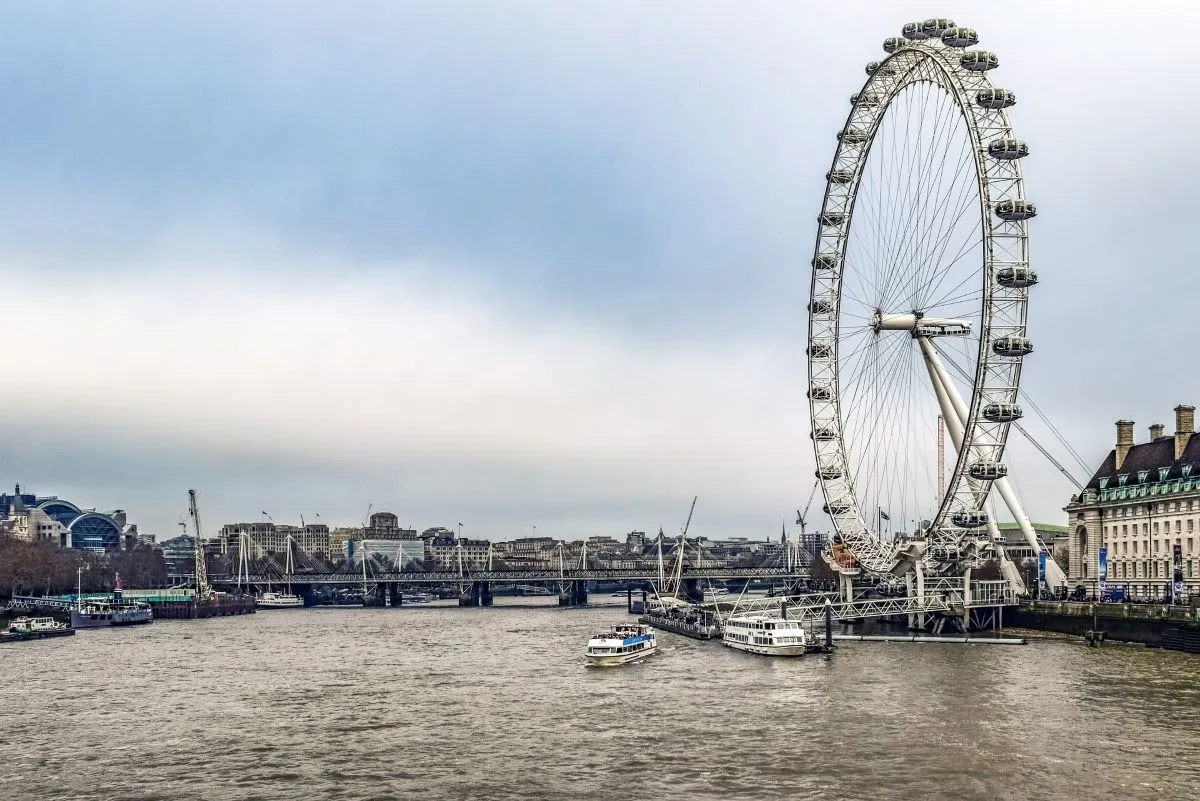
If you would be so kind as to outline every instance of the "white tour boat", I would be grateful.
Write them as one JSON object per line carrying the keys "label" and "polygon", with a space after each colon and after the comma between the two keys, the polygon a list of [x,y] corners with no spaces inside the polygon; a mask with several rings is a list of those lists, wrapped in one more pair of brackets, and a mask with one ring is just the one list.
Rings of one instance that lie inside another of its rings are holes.
{"label": "white tour boat", "polygon": [[621,664],[645,657],[656,652],[657,648],[656,640],[652,629],[646,625],[616,625],[609,631],[593,635],[588,641],[586,655],[588,663],[592,665],[612,665]]}
{"label": "white tour boat", "polygon": [[288,608],[301,608],[305,605],[302,598],[292,594],[286,593],[264,592],[256,599],[255,604],[257,608],[265,609]]}
{"label": "white tour boat", "polygon": [[771,656],[800,656],[808,651],[807,636],[799,621],[764,612],[749,612],[731,615],[725,622],[722,641],[724,645],[747,652]]}
{"label": "white tour boat", "polygon": [[7,631],[12,634],[41,633],[64,631],[70,628],[65,624],[57,622],[51,617],[18,617],[11,621]]}

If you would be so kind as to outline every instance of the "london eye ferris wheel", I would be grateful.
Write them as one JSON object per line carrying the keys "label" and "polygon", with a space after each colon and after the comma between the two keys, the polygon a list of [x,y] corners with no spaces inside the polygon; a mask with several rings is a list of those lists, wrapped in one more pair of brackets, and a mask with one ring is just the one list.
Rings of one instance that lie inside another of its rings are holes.
{"label": "london eye ferris wheel", "polygon": [[[1025,195],[1021,163],[1031,150],[1014,133],[1007,110],[1016,104],[1015,92],[993,85],[988,75],[1000,64],[996,53],[976,48],[977,32],[937,17],[903,26],[903,34],[884,41],[885,58],[866,64],[867,81],[850,98],[850,111],[838,137],[818,220],[809,303],[808,392],[817,477],[838,537],[866,570],[882,574],[903,572],[919,562],[926,572],[955,575],[1002,550],[990,497],[993,486],[1032,542],[1037,540],[1009,482],[1004,456],[1009,427],[1023,415],[1018,399],[1022,362],[1033,350],[1027,329],[1027,304],[1038,277],[1030,265],[1028,229],[1037,209]],[[958,456],[943,470],[935,442],[939,415]],[[888,529],[917,535],[911,538],[885,536]]]}

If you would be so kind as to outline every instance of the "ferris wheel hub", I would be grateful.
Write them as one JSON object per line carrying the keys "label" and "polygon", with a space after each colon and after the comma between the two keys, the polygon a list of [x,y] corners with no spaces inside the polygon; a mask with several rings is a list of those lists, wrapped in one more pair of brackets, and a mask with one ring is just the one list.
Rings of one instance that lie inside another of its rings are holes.
{"label": "ferris wheel hub", "polygon": [[893,331],[907,331],[918,337],[967,336],[973,331],[971,321],[959,319],[930,317],[917,312],[894,314],[876,310],[870,326],[877,332],[886,330]]}

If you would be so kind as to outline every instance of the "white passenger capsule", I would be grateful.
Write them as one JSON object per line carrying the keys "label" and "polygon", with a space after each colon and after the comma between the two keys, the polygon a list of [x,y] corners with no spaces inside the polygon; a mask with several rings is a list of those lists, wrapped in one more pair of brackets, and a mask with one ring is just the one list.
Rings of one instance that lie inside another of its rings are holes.
{"label": "white passenger capsule", "polygon": [[1006,336],[995,339],[992,344],[992,349],[994,353],[1001,356],[1017,358],[1027,355],[1033,352],[1033,347],[1031,342],[1028,338],[1019,336]]}
{"label": "white passenger capsule", "polygon": [[887,76],[895,75],[897,71],[894,67],[889,64],[883,64],[877,61],[872,61],[867,64],[865,70],[868,75],[873,75],[877,74]]}
{"label": "white passenger capsule", "polygon": [[991,88],[977,91],[975,98],[977,104],[984,109],[997,110],[1008,108],[1016,104],[1016,96],[1011,90],[995,88]]}
{"label": "white passenger capsule", "polygon": [[861,144],[867,142],[870,136],[867,133],[856,128],[850,128],[838,132],[837,137],[838,140],[847,144]]}
{"label": "white passenger capsule", "polygon": [[957,527],[971,529],[980,528],[987,525],[988,521],[988,515],[986,511],[980,510],[964,510],[953,513],[951,517],[952,524]]}
{"label": "white passenger capsule", "polygon": [[831,357],[833,352],[832,344],[818,342],[810,345],[807,350],[809,356],[818,359],[827,359]]}
{"label": "white passenger capsule", "polygon": [[878,107],[881,103],[881,99],[878,94],[871,92],[854,93],[850,98],[850,102],[852,106],[872,107]]}
{"label": "white passenger capsule", "polygon": [[828,386],[820,385],[813,385],[810,389],[808,393],[809,398],[813,400],[824,401],[830,400],[832,396],[832,392]]}
{"label": "white passenger capsule", "polygon": [[827,315],[833,313],[836,304],[830,298],[815,298],[808,303],[808,308],[811,313],[821,315]]}
{"label": "white passenger capsule", "polygon": [[991,141],[988,145],[988,153],[991,157],[1002,160],[1014,160],[1026,157],[1029,153],[1028,145],[1024,141],[1008,138],[1002,138]]}
{"label": "white passenger capsule", "polygon": [[813,259],[811,263],[814,269],[820,271],[826,271],[836,269],[838,262],[838,256],[834,254],[817,254]]}
{"label": "white passenger capsule", "polygon": [[854,172],[850,170],[832,170],[826,173],[826,179],[829,183],[840,184],[846,184],[851,182],[854,176]]}
{"label": "white passenger capsule", "polygon": [[1023,418],[1023,412],[1017,404],[1011,403],[992,403],[985,406],[983,410],[983,414],[984,418],[991,422],[1011,422]]}
{"label": "white passenger capsule", "polygon": [[834,212],[828,212],[821,214],[818,219],[821,226],[840,226],[845,221],[846,215]]}
{"label": "white passenger capsule", "polygon": [[943,31],[940,38],[943,43],[949,47],[958,48],[964,48],[978,44],[979,40],[978,34],[974,29],[966,27],[952,27]]}
{"label": "white passenger capsule", "polygon": [[1037,215],[1036,205],[1024,199],[1010,199],[1001,201],[995,205],[994,212],[1001,219],[1008,222],[1017,222],[1031,219]]}
{"label": "white passenger capsule", "polygon": [[981,461],[971,464],[967,470],[971,478],[978,480],[995,480],[1006,476],[1008,472],[1007,466],[1003,463],[990,461]]}
{"label": "white passenger capsule", "polygon": [[1009,288],[1024,288],[1034,285],[1038,282],[1037,273],[1027,266],[1007,266],[999,268],[996,272],[996,281],[1002,286]]}
{"label": "white passenger capsule", "polygon": [[952,20],[945,18],[932,18],[925,20],[922,24],[922,31],[927,38],[934,38],[939,39],[945,30],[956,27],[956,23]]}
{"label": "white passenger capsule", "polygon": [[918,21],[907,23],[902,27],[902,33],[903,37],[914,41],[920,41],[929,38],[923,29],[923,22]]}
{"label": "white passenger capsule", "polygon": [[895,52],[905,46],[909,44],[909,40],[903,37],[890,37],[884,40],[883,45],[884,51],[890,54]]}
{"label": "white passenger capsule", "polygon": [[960,64],[966,69],[971,71],[980,72],[995,69],[998,65],[998,57],[994,52],[982,50],[964,52],[960,58]]}

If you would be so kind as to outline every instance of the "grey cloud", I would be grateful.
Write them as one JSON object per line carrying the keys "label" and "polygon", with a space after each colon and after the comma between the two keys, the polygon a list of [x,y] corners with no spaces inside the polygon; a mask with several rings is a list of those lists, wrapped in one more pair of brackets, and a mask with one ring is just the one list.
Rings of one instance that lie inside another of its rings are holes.
{"label": "grey cloud", "polygon": [[[669,394],[694,427],[654,441],[658,449],[704,456],[637,474],[673,497],[739,470],[756,477],[773,504],[743,486],[728,503],[727,527],[764,525],[806,493],[810,480],[802,356],[808,257],[833,136],[883,37],[930,11],[919,3],[861,3],[832,7],[782,3],[694,4],[239,4],[108,5],[103,10],[30,3],[13,9],[0,38],[0,239],[8,286],[41,303],[49,322],[9,316],[0,333],[20,351],[105,361],[116,376],[133,363],[148,387],[188,397],[184,354],[154,351],[154,331],[135,327],[97,353],[51,339],[58,315],[104,304],[94,323],[111,334],[124,316],[186,318],[197,344],[186,352],[215,382],[225,355],[203,335],[221,320],[218,296],[257,276],[285,288],[316,279],[338,287],[366,272],[416,282],[437,275],[435,296],[465,295],[464,314],[482,314],[477,299],[523,338],[555,335],[523,329],[521,321],[565,318],[613,335],[611,363],[576,330],[539,370],[550,377],[591,358],[601,372],[622,358],[663,353],[691,338],[686,364],[707,375],[689,393]],[[1030,309],[1035,350],[1024,385],[1090,460],[1104,455],[1117,416],[1170,423],[1170,406],[1200,396],[1194,372],[1175,368],[1190,357],[1190,302],[1199,287],[1191,256],[1191,198],[1196,169],[1190,50],[1131,35],[1127,3],[1043,4],[949,4],[944,12],[973,24],[1002,60],[996,78],[1019,93],[1013,121],[1034,150],[1026,166],[1027,185],[1042,214],[1033,224],[1033,256],[1043,279]],[[209,487],[230,470],[230,516],[259,492],[299,508],[328,484],[338,496],[387,496],[391,484],[422,479],[376,463],[332,466],[327,444],[300,452],[269,438],[242,447],[231,466],[220,441],[198,450],[189,438],[156,428],[155,403],[129,398],[161,440],[101,449],[65,482],[90,498],[146,486],[147,517],[171,523],[158,490],[188,484],[190,462]],[[581,474],[535,453],[497,463],[455,451],[478,487],[494,481],[552,515],[630,521],[669,513],[641,499],[634,514],[608,495],[592,500],[580,486],[608,482],[624,490],[619,465]],[[784,397],[767,426],[745,421],[757,411],[745,398],[707,404],[727,381],[728,355],[704,355],[721,342],[743,354],[770,353],[753,390]],[[1023,487],[1037,516],[1054,521],[1070,487],[1017,442]],[[351,311],[292,329],[300,343],[331,334],[322,358],[336,364],[363,332]],[[4,461],[51,489],[77,444],[12,451]],[[436,522],[439,504],[479,503],[478,516],[517,521],[500,500],[476,501],[432,468],[422,493]],[[45,443],[75,408],[58,388],[32,417]],[[372,341],[371,352],[417,382],[445,378],[407,367],[413,353]],[[218,441],[231,410],[208,395],[194,414]],[[1178,2],[1155,7],[1176,31],[1196,28],[1200,7]],[[228,319],[250,345],[261,340],[252,308]],[[759,436],[773,457],[755,465],[752,442],[731,452],[725,442]],[[665,394],[668,384],[647,379],[665,359],[628,375]],[[83,370],[78,395],[108,387],[94,371]],[[593,397],[597,409],[619,406],[620,388]],[[568,476],[551,496],[534,491],[547,476]],[[716,436],[704,425],[711,414],[737,433]],[[105,278],[72,286],[60,270]],[[132,291],[145,282],[168,287],[143,297]],[[497,385],[526,376],[512,364]],[[159,385],[147,365],[169,365]]]}

